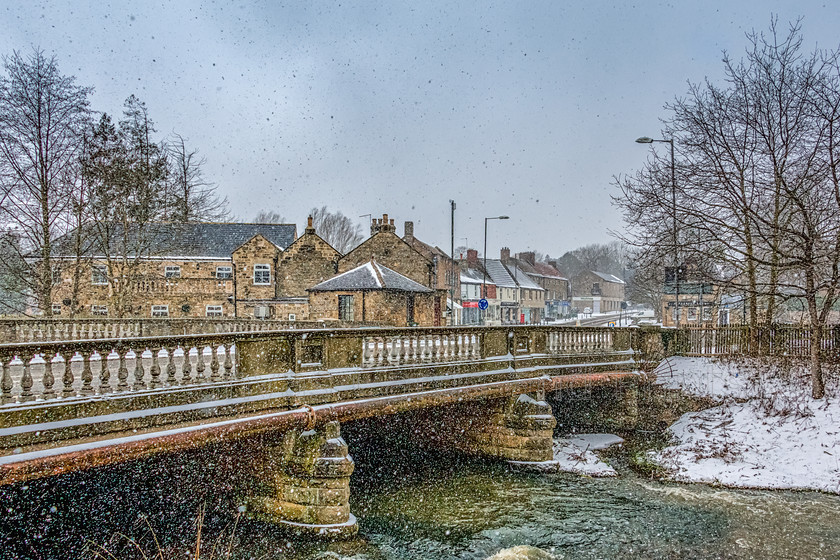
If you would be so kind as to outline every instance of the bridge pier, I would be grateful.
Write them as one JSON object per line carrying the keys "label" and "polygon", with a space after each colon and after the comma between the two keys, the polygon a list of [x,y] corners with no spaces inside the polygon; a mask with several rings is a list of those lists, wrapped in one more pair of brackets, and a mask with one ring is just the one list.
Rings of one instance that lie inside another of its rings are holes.
{"label": "bridge pier", "polygon": [[475,420],[465,434],[466,438],[461,444],[465,451],[490,457],[519,462],[535,463],[553,460],[553,432],[556,422],[551,407],[545,400],[545,393],[541,391],[530,394],[523,394],[506,398],[487,418]]}
{"label": "bridge pier", "polygon": [[306,430],[290,430],[284,434],[279,442],[263,445],[259,452],[260,457],[254,462],[252,493],[247,499],[249,515],[253,518],[300,532],[328,538],[342,538],[354,535],[357,530],[356,520],[349,508],[349,480],[354,468],[354,463],[344,440],[340,435],[340,423],[332,421],[314,429]]}

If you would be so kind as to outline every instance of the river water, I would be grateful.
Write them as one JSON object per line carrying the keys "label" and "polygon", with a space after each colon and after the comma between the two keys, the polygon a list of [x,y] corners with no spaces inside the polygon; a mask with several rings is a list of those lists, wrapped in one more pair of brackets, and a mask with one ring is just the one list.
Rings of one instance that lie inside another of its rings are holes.
{"label": "river water", "polygon": [[[59,558],[96,557],[86,550],[99,551],[105,558],[142,558],[138,546],[151,558],[160,548],[164,558],[190,558],[195,548],[195,513],[205,504],[201,558],[254,558],[353,559],[485,559],[506,548],[527,545],[561,558],[788,558],[819,559],[840,558],[840,497],[809,492],[745,491],[652,482],[619,465],[620,478],[594,479],[568,474],[535,474],[515,472],[503,464],[417,450],[368,448],[356,455],[357,469],[352,480],[352,509],[359,521],[359,536],[347,542],[304,544],[262,525],[239,521],[199,492],[184,491],[174,499],[166,482],[160,480],[162,465],[140,463],[101,474],[65,478],[61,484],[34,483],[0,495],[4,507],[0,527],[0,558]],[[182,486],[178,467],[164,466],[171,483]],[[124,533],[139,543],[137,548],[115,532]],[[148,524],[135,519],[143,511],[149,515]],[[519,553],[516,558],[542,558]]]}

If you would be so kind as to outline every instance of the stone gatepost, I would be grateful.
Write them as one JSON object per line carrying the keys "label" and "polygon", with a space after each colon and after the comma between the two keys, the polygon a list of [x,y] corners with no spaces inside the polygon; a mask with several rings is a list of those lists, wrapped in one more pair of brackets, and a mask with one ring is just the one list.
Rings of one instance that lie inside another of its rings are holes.
{"label": "stone gatepost", "polygon": [[340,436],[340,427],[338,422],[333,421],[314,429],[304,431],[292,430],[284,434],[280,442],[262,446],[259,459],[255,463],[253,493],[248,498],[248,513],[253,518],[285,527],[294,531],[330,538],[341,538],[351,536],[357,532],[356,518],[349,511],[349,480],[355,466],[346,443]]}
{"label": "stone gatepost", "polygon": [[466,434],[466,440],[460,444],[465,451],[511,461],[536,463],[553,460],[553,432],[556,422],[552,409],[545,399],[545,394],[541,391],[532,395],[524,394],[509,398],[485,420],[478,419],[472,423],[472,427]]}

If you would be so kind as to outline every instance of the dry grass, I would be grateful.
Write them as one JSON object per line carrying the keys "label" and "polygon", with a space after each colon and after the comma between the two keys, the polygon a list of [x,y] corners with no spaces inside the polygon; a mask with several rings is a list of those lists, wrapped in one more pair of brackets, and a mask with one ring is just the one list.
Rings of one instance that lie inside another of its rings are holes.
{"label": "dry grass", "polygon": [[[171,550],[162,546],[157,534],[146,515],[140,515],[137,523],[144,531],[135,538],[122,531],[115,532],[105,544],[88,542],[86,558],[100,560],[126,560],[130,559],[155,560],[181,559],[185,557],[182,550]],[[227,525],[213,541],[209,551],[203,540],[203,534],[205,515],[205,505],[199,508],[195,523],[195,551],[187,557],[196,560],[206,560],[229,559],[236,541],[235,534],[242,512],[238,513],[232,522]]]}

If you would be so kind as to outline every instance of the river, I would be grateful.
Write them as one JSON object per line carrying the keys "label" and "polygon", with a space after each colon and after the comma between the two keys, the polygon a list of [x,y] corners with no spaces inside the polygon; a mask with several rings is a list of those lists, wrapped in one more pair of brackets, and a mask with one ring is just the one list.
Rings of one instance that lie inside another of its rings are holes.
{"label": "river", "polygon": [[[632,473],[618,456],[620,478],[595,479],[565,474],[536,474],[513,472],[504,464],[409,449],[364,449],[357,454],[357,468],[352,480],[352,509],[359,521],[359,536],[351,541],[304,545],[268,528],[219,513],[219,505],[198,492],[186,491],[173,500],[165,483],[149,483],[149,476],[158,477],[163,466],[153,461],[98,474],[75,475],[59,485],[41,482],[0,493],[4,510],[0,528],[0,558],[78,558],[86,547],[108,557],[99,544],[120,559],[143,557],[116,530],[137,540],[149,557],[160,547],[165,558],[188,558],[195,547],[195,513],[205,504],[201,558],[230,558],[377,559],[485,559],[504,549],[525,544],[560,558],[588,559],[647,558],[840,558],[840,497],[810,492],[747,491],[654,482]],[[176,484],[180,475],[167,464],[168,479]],[[148,524],[135,520],[141,510],[149,514]],[[148,526],[156,530],[152,539]]]}

